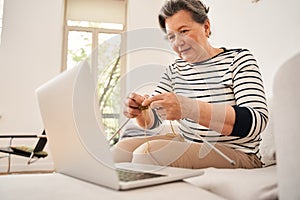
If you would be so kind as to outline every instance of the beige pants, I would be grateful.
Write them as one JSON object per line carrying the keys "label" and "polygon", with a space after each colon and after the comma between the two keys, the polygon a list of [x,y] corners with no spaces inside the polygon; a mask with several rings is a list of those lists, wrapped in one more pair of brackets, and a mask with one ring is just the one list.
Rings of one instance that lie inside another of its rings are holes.
{"label": "beige pants", "polygon": [[213,145],[221,151],[231,159],[235,161],[236,165],[232,165],[225,159],[204,143],[186,142],[180,135],[156,135],[158,136],[141,137],[127,138],[120,141],[111,149],[114,156],[115,162],[129,162],[177,167],[188,168],[195,168],[193,169],[210,167],[223,168],[257,168],[262,167],[262,163],[256,155],[252,154],[247,154],[240,151],[232,149],[221,144],[215,144]]}

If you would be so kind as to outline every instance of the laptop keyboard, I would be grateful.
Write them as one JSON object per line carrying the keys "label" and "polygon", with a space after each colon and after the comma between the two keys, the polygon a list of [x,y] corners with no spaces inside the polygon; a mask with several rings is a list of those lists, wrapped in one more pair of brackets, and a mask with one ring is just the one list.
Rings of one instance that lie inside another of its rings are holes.
{"label": "laptop keyboard", "polygon": [[126,182],[140,180],[145,179],[158,177],[163,176],[165,176],[166,175],[150,173],[146,172],[142,172],[130,170],[117,168],[117,170],[120,181]]}

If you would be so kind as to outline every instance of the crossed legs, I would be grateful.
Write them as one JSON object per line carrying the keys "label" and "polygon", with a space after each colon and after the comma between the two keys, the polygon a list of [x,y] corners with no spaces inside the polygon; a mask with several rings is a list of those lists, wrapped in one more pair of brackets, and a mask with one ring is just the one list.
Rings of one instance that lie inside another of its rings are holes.
{"label": "crossed legs", "polygon": [[237,150],[232,149],[220,144],[216,144],[214,146],[237,163],[233,167],[229,162],[222,157],[207,145],[203,143],[187,142],[183,140],[180,136],[168,135],[157,135],[158,136],[128,138],[120,141],[111,149],[114,156],[115,162],[129,162],[176,167],[189,168],[204,168],[208,167],[225,168],[252,168],[261,167],[262,162],[254,155],[249,155]]}

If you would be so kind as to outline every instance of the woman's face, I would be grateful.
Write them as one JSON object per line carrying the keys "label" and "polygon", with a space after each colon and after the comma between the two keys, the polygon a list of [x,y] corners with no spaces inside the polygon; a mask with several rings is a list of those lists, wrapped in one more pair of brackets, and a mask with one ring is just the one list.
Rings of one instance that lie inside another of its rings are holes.
{"label": "woman's face", "polygon": [[192,19],[191,15],[188,11],[182,10],[172,16],[167,18],[165,22],[166,26],[167,37],[171,44],[173,49],[179,56],[179,57],[188,62],[192,63],[202,61],[209,58],[207,51],[208,43],[208,39],[210,31],[210,25],[207,19],[204,24],[198,23]]}

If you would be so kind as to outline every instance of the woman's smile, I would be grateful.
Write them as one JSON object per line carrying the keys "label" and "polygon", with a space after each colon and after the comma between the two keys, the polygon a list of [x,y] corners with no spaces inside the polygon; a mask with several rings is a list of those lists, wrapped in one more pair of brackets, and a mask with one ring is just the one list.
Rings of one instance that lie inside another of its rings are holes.
{"label": "woman's smile", "polygon": [[190,47],[186,48],[182,50],[179,50],[180,55],[185,55],[189,53],[192,48]]}

